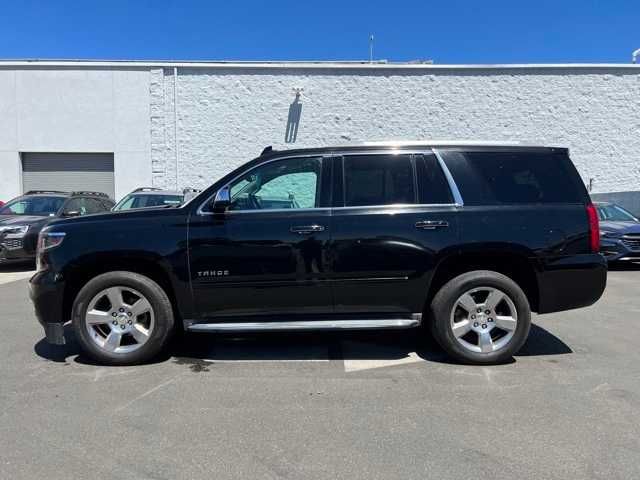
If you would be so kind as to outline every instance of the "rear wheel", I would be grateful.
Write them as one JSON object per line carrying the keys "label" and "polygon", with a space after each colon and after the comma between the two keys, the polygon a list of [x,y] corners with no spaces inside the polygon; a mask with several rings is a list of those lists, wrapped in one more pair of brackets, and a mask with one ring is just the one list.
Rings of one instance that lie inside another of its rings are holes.
{"label": "rear wheel", "polygon": [[74,303],[72,320],[75,332],[81,346],[88,355],[101,363],[117,365],[136,364],[150,360],[160,352],[167,342],[173,327],[173,314],[171,304],[166,294],[157,283],[145,276],[130,272],[110,272],[98,276],[89,281],[79,292]]}
{"label": "rear wheel", "polygon": [[491,271],[472,271],[456,277],[443,286],[433,299],[431,306],[431,324],[433,335],[440,345],[454,358],[465,363],[478,364],[487,364],[500,363],[508,360],[520,349],[526,340],[530,327],[530,308],[526,295],[514,281],[499,273]]}

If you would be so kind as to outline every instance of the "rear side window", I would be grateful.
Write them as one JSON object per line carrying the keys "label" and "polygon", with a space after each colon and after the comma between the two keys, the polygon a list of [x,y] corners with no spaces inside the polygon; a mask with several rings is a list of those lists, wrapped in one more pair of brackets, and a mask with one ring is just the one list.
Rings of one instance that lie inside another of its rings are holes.
{"label": "rear side window", "polygon": [[410,155],[355,155],[344,157],[344,178],[345,206],[367,206],[401,204],[412,204],[416,203],[415,185],[413,168]]}
{"label": "rear side window", "polygon": [[451,172],[466,205],[501,204],[570,203],[583,203],[587,200],[584,187],[575,169],[566,155],[548,152],[468,152],[442,151],[445,163]]}
{"label": "rear side window", "polygon": [[436,155],[416,155],[416,169],[418,176],[418,185],[420,204],[449,204],[454,202],[449,186],[445,176],[435,156]]}

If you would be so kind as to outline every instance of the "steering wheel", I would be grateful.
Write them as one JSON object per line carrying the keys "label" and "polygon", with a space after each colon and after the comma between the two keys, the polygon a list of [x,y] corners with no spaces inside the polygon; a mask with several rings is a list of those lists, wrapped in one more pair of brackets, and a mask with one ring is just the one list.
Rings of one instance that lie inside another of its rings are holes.
{"label": "steering wheel", "polygon": [[256,210],[260,210],[261,206],[259,198],[254,194],[248,194],[247,198],[249,203],[250,208]]}

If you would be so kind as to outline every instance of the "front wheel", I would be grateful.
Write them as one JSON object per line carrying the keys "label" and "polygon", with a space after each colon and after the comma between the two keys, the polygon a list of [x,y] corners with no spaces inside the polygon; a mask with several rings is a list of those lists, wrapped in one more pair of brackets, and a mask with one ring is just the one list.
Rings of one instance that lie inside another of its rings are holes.
{"label": "front wheel", "polygon": [[84,352],[98,362],[113,365],[130,365],[149,361],[161,351],[169,339],[173,326],[173,313],[171,303],[163,289],[156,282],[138,273],[118,271],[99,275],[89,281],[79,292],[74,303],[72,313],[72,321],[75,333]]}
{"label": "front wheel", "polygon": [[520,287],[508,277],[493,271],[473,271],[455,277],[443,286],[435,296],[431,304],[431,321],[432,333],[440,345],[455,359],[468,364],[492,364],[506,362],[520,349],[526,340],[530,329],[530,307],[526,296]]}

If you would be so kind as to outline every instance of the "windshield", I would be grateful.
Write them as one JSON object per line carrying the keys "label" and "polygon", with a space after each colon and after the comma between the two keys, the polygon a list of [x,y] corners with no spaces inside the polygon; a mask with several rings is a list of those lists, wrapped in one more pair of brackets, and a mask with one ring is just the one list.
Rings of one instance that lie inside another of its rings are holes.
{"label": "windshield", "polygon": [[66,198],[58,196],[31,196],[27,197],[22,197],[9,202],[0,208],[0,215],[21,215],[50,216],[55,215],[57,211],[61,208]]}
{"label": "windshield", "polygon": [[183,200],[183,195],[161,194],[131,194],[126,196],[113,207],[113,211],[141,208],[164,206],[170,205],[173,206],[177,206],[181,204]]}
{"label": "windshield", "polygon": [[602,221],[618,221],[637,222],[638,220],[632,214],[621,207],[617,205],[598,205],[597,208],[599,219]]}

